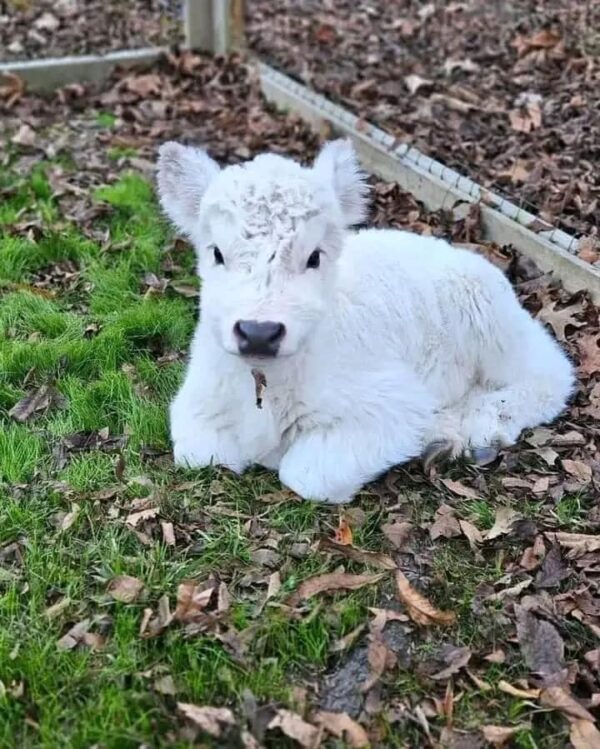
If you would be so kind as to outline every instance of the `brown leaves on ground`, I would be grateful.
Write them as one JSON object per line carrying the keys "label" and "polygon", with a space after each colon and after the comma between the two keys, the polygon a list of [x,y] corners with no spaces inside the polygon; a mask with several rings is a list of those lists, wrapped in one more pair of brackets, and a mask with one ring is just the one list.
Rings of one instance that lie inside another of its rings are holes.
{"label": "brown leaves on ground", "polygon": [[596,727],[595,723],[589,720],[577,719],[572,722],[569,737],[574,749],[600,749],[600,730]]}
{"label": "brown leaves on ground", "polygon": [[547,538],[561,547],[567,550],[567,557],[570,559],[576,559],[588,553],[600,552],[600,535],[592,535],[579,533],[557,532],[549,532],[545,534]]}
{"label": "brown leaves on ground", "polygon": [[428,626],[437,625],[446,626],[454,624],[456,617],[453,612],[440,611],[427,599],[420,593],[413,588],[402,571],[396,570],[396,583],[398,595],[400,599],[405,606],[410,617],[414,622],[422,626]]}
{"label": "brown leaves on ground", "polygon": [[235,718],[233,713],[229,708],[205,706],[198,706],[193,704],[180,702],[176,704],[180,713],[195,726],[204,732],[216,738],[221,737],[224,731],[229,727],[235,725]]}
{"label": "brown leaves on ground", "polygon": [[485,725],[480,729],[486,741],[493,746],[499,748],[503,747],[518,733],[525,727],[523,726],[509,726]]}
{"label": "brown leaves on ground", "polygon": [[557,630],[550,622],[538,618],[522,606],[515,606],[517,631],[519,643],[526,665],[535,675],[543,685],[560,684],[566,679],[564,656],[564,642]]}
{"label": "brown leaves on ground", "polygon": [[107,591],[112,598],[123,603],[131,603],[137,600],[144,588],[144,583],[136,577],[124,575],[113,578],[108,585]]}
{"label": "brown leaves on ground", "polygon": [[384,535],[396,550],[400,550],[404,548],[414,529],[414,525],[410,522],[394,519],[393,522],[386,523],[381,526],[381,530]]}
{"label": "brown leaves on ground", "polygon": [[334,531],[334,536],[333,541],[337,544],[347,546],[353,545],[353,534],[352,529],[346,517],[340,514],[338,526]]}
{"label": "brown leaves on ground", "polygon": [[57,648],[62,651],[72,650],[80,646],[84,646],[94,650],[99,650],[104,646],[105,638],[100,634],[90,631],[93,623],[91,619],[87,618],[73,625],[57,642]]}
{"label": "brown leaves on ground", "polygon": [[320,739],[324,732],[323,727],[318,728],[304,720],[298,714],[286,709],[280,709],[268,725],[269,729],[278,729],[286,736],[294,740],[302,747],[306,749],[312,749],[320,744]]}
{"label": "brown leaves on ground", "polygon": [[352,574],[343,572],[334,572],[310,578],[301,583],[297,590],[291,595],[287,602],[289,606],[294,606],[303,601],[324,593],[333,593],[342,590],[356,590],[368,585],[372,585],[380,581],[384,575],[383,573],[372,575],[363,574],[363,575]]}
{"label": "brown leaves on ground", "polygon": [[345,713],[338,713],[323,711],[318,711],[314,717],[315,722],[320,725],[330,734],[345,741],[352,749],[361,749],[369,745],[368,735],[362,726]]}
{"label": "brown leaves on ground", "polygon": [[372,566],[378,568],[388,570],[392,570],[396,569],[397,565],[390,556],[380,552],[373,552],[357,548],[351,545],[343,544],[338,543],[329,539],[320,539],[318,546],[318,550],[327,551],[354,561]]}
{"label": "brown leaves on ground", "polygon": [[24,422],[30,419],[32,416],[41,412],[46,412],[53,407],[63,408],[66,404],[66,400],[62,394],[55,388],[49,385],[44,385],[32,392],[31,392],[12,407],[9,412],[9,416],[19,422]]}
{"label": "brown leaves on ground", "polygon": [[248,7],[247,33],[250,47],[263,58],[392,134],[398,144],[406,143],[479,182],[505,192],[516,205],[527,207],[582,234],[596,235],[600,223],[599,176],[594,167],[597,157],[594,140],[586,135],[598,131],[597,80],[600,68],[596,30],[600,22],[600,6],[596,3],[547,0],[528,9],[514,1],[501,5],[480,0],[470,2],[417,4],[372,0],[368,5],[342,0],[320,11],[329,39],[326,56],[320,38],[315,35],[315,9],[309,3],[292,3],[285,0],[255,0]]}
{"label": "brown leaves on ground", "polygon": [[552,686],[541,690],[539,700],[541,705],[563,713],[569,720],[578,720],[587,721],[594,723],[595,719],[593,715],[578,702],[570,693],[568,688],[560,686]]}

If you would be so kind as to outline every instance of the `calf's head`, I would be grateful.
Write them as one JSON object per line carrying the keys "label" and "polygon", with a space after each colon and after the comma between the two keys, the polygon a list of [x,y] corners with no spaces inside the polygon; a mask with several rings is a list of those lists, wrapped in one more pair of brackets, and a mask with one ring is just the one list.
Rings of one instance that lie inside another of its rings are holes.
{"label": "calf's head", "polygon": [[160,150],[158,164],[158,186],[161,205],[169,217],[191,240],[197,252],[199,274],[202,279],[202,317],[221,346],[230,353],[250,357],[292,356],[308,341],[315,328],[326,314],[335,282],[336,262],[342,249],[345,228],[363,221],[366,213],[366,186],[350,142],[340,140],[326,144],[311,168],[304,168],[293,161],[277,155],[265,154],[243,164],[221,168],[202,150],[172,142],[165,143]]}

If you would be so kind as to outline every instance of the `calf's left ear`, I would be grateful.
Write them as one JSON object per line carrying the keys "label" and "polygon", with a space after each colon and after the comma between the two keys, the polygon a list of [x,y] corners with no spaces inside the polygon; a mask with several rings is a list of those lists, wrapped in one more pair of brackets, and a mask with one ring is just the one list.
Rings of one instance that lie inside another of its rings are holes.
{"label": "calf's left ear", "polygon": [[339,139],[326,144],[316,158],[313,169],[320,180],[330,181],[347,226],[355,225],[364,221],[368,213],[368,199],[369,187],[365,181],[366,175],[362,172],[353,146],[350,140]]}
{"label": "calf's left ear", "polygon": [[220,170],[218,164],[201,149],[184,145],[174,142],[167,142],[160,146],[157,167],[157,177],[158,191],[161,205],[166,214],[181,231],[188,234],[192,231],[198,217],[200,201],[210,183]]}

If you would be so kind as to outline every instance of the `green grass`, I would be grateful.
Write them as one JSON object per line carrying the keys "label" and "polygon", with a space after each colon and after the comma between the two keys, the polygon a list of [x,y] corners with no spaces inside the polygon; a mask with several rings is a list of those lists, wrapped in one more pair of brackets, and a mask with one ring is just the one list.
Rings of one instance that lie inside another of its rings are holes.
{"label": "green grass", "polygon": [[[226,472],[175,470],[169,458],[167,407],[182,377],[183,363],[162,355],[186,351],[195,323],[195,302],[168,290],[161,296],[146,296],[143,278],[148,271],[163,276],[162,265],[171,247],[169,230],[159,216],[151,185],[133,172],[96,191],[94,199],[111,207],[97,227],[110,231],[110,245],[100,245],[61,219],[42,163],[28,175],[0,174],[0,185],[9,191],[0,211],[0,549],[18,542],[19,557],[0,564],[0,747],[76,748],[96,745],[113,749],[147,746],[192,746],[182,734],[174,701],[230,705],[240,715],[248,689],[259,702],[295,706],[292,687],[318,683],[320,674],[343,659],[330,653],[332,644],[369,619],[369,607],[386,606],[395,596],[389,576],[381,585],[308,602],[305,617],[291,617],[283,605],[288,594],[310,576],[335,570],[342,561],[311,550],[301,559],[288,554],[294,542],[310,544],[337,524],[338,511],[308,503],[263,503],[259,498],[281,489],[274,475],[258,470],[236,479]],[[428,594],[437,605],[457,612],[460,624],[449,634],[437,631],[415,633],[415,665],[445,641],[484,649],[508,635],[494,608],[483,615],[473,613],[472,603],[479,585],[495,583],[504,574],[499,559],[475,560],[464,539],[440,540],[433,557]],[[161,596],[168,595],[173,610],[178,586],[183,580],[205,581],[211,574],[227,582],[232,599],[230,621],[249,645],[241,658],[210,632],[188,637],[178,624],[151,640],[138,635],[145,607],[156,611]],[[493,691],[468,690],[455,709],[455,725],[468,731],[483,724],[529,721],[530,709],[496,690],[498,681],[522,678],[525,667],[514,658],[508,665],[489,665],[484,674]],[[385,690],[413,706],[444,689],[422,677],[416,667],[385,674]],[[388,515],[376,497],[364,496],[364,522],[355,531],[355,544],[366,549],[390,551],[379,529]],[[28,392],[50,384],[62,394],[65,403],[17,424],[8,411]],[[264,600],[270,570],[258,567],[251,555],[272,535],[280,558],[281,590],[267,606]],[[545,716],[518,737],[518,747],[560,746],[564,737],[553,718]],[[58,639],[82,619],[91,619],[91,631],[106,638],[97,652],[85,646],[66,651],[57,648]],[[382,717],[378,724],[385,746],[422,746],[423,732],[410,721],[390,726]],[[405,509],[413,523],[430,522],[441,498],[431,489],[409,493]],[[125,573],[144,581],[143,597],[129,605],[115,601],[106,593],[109,580]],[[146,498],[160,512],[145,538],[124,523],[132,505]],[[68,259],[79,271],[75,284],[37,288],[39,277]],[[37,242],[4,231],[23,211],[40,217],[43,231]],[[104,448],[65,453],[64,440],[77,432],[109,435]],[[494,524],[493,504],[468,500],[459,513],[483,529]],[[555,513],[561,522],[576,523],[586,508],[573,496],[558,503]],[[177,250],[175,280],[188,284],[194,265],[193,252]],[[178,691],[175,697],[157,692],[153,684],[160,674],[171,674]],[[159,521],[174,523],[178,541],[176,549],[163,544]],[[116,118],[104,112],[97,116],[97,127],[111,128]],[[52,619],[45,612],[63,598],[66,606]],[[347,571],[365,572],[364,564],[343,562]],[[74,512],[73,524],[63,530],[65,514]],[[275,736],[267,746],[286,746]]]}

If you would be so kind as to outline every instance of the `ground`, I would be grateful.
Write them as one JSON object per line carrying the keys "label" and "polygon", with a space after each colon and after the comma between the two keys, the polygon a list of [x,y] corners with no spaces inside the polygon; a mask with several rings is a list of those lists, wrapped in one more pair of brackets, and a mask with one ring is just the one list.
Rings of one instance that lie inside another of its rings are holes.
{"label": "ground", "polygon": [[196,315],[198,289],[190,247],[173,233],[158,212],[151,174],[157,145],[170,137],[203,143],[215,158],[232,163],[267,148],[305,160],[314,156],[319,141],[301,122],[273,113],[261,100],[252,74],[236,59],[214,61],[188,54],[165,60],[151,72],[122,75],[97,92],[71,85],[48,101],[24,95],[14,80],[1,93],[0,216],[0,747],[226,746],[362,746],[400,747],[510,745],[520,747],[594,746],[600,688],[599,497],[600,335],[598,312],[584,292],[572,296],[512,251],[482,242],[477,210],[431,214],[395,185],[374,181],[374,223],[440,234],[489,255],[512,279],[524,304],[550,326],[577,364],[580,386],[566,415],[550,428],[536,430],[485,468],[457,463],[428,471],[418,462],[393,470],[342,511],[301,501],[280,486],[274,475],[257,469],[240,478],[221,470],[182,471],[171,464],[166,408],[179,383]]}
{"label": "ground", "polygon": [[[384,0],[320,2],[316,0],[248,0],[247,9],[249,44],[261,57],[387,130],[401,142],[411,142],[421,151],[477,181],[507,195],[514,202],[567,229],[598,237],[600,218],[600,178],[598,173],[600,114],[596,104],[600,67],[600,3],[577,0],[530,0],[443,2]],[[584,259],[598,262],[600,249],[585,245]]]}
{"label": "ground", "polygon": [[118,50],[174,44],[182,40],[181,3],[176,0],[81,0],[1,0],[0,5],[0,60],[18,60],[84,54],[98,54]]}

